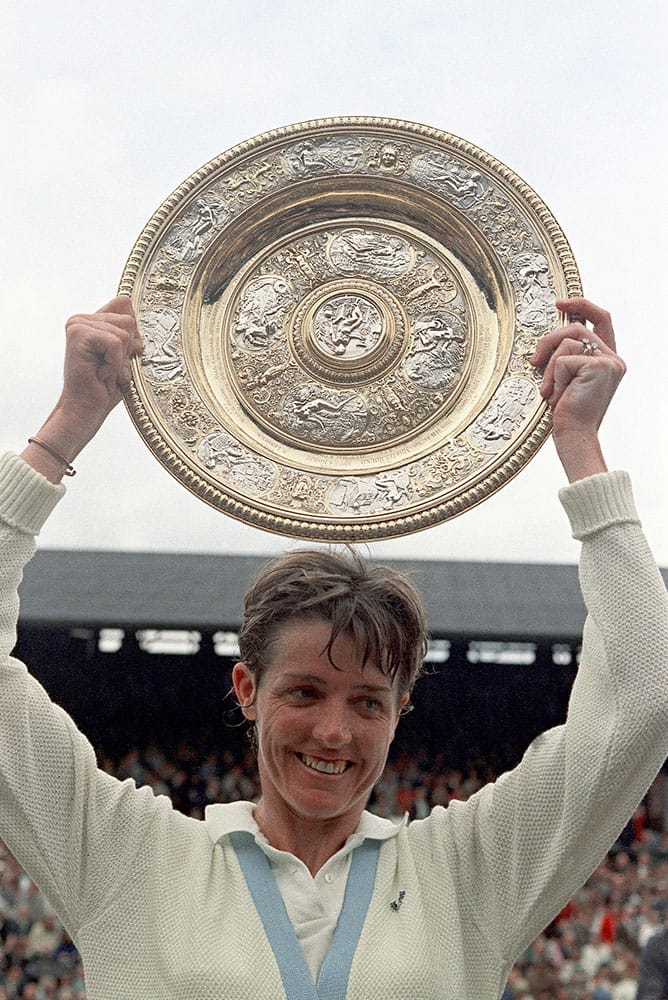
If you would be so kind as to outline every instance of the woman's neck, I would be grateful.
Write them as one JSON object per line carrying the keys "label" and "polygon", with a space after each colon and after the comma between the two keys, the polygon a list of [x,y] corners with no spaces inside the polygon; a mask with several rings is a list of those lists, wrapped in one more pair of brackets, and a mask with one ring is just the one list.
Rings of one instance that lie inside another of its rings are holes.
{"label": "woman's neck", "polygon": [[314,877],[320,869],[345,843],[350,835],[354,833],[359,825],[361,815],[348,815],[336,817],[329,820],[313,820],[296,815],[286,808],[272,808],[263,796],[254,811],[254,817],[261,831],[272,847],[292,854],[304,863]]}

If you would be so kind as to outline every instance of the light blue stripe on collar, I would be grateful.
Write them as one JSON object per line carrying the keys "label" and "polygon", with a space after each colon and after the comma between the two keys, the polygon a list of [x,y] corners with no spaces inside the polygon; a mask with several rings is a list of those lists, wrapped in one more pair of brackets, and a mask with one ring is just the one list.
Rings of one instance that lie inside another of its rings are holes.
{"label": "light blue stripe on collar", "polygon": [[366,840],[354,850],[345,890],[344,900],[332,941],[318,978],[318,1000],[342,1000],[346,996],[349,974],[373,893],[381,843],[379,840]]}
{"label": "light blue stripe on collar", "polygon": [[230,837],[250,892],[275,956],[288,1000],[344,1000],[351,967],[373,892],[380,848],[380,841],[368,840],[354,850],[343,903],[331,944],[315,986],[267,858],[248,832],[234,832]]}

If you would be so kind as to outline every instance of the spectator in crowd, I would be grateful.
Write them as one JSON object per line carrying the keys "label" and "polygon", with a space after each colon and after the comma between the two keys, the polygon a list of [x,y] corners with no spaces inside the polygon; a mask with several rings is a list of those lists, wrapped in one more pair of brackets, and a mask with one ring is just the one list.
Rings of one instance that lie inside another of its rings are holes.
{"label": "spectator in crowd", "polygon": [[[651,938],[662,930],[659,912],[656,907],[645,902],[640,905],[638,921],[638,945],[643,950]],[[647,877],[648,872],[647,868],[643,877]]]}
{"label": "spectator in crowd", "polygon": [[61,932],[55,917],[51,912],[47,912],[43,917],[32,924],[26,938],[26,957],[31,958],[41,956],[51,956],[56,952],[61,940]]}
{"label": "spectator in crowd", "polygon": [[645,946],[640,961],[637,994],[637,1000],[668,1000],[668,923],[664,928],[650,938]]}

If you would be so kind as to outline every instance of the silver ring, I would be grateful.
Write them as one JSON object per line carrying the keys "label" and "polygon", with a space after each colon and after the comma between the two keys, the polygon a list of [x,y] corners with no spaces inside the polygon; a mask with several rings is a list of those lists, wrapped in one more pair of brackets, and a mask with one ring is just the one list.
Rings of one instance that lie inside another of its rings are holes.
{"label": "silver ring", "polygon": [[591,356],[596,352],[600,350],[600,346],[597,341],[586,338],[582,338],[583,350],[583,355],[587,356]]}

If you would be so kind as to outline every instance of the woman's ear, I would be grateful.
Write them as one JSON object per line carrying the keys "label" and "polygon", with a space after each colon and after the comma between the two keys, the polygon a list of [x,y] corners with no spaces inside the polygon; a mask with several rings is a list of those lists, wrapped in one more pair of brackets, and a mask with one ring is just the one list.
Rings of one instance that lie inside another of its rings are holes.
{"label": "woman's ear", "polygon": [[255,702],[256,687],[254,674],[245,662],[241,661],[235,664],[232,673],[232,678],[236,696],[240,707],[245,717],[250,720],[255,720],[257,716]]}

